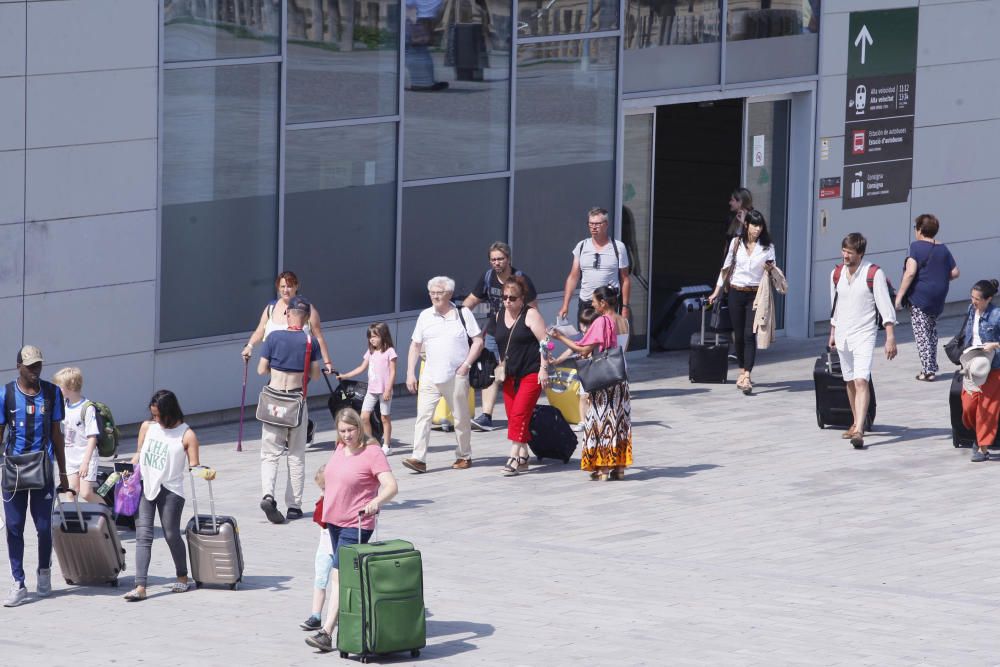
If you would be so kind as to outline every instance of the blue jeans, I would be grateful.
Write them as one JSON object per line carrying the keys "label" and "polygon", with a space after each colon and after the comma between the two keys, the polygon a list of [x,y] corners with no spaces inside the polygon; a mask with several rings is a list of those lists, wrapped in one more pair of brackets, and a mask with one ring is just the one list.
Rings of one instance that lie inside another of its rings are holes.
{"label": "blue jeans", "polygon": [[[333,568],[339,569],[339,549],[341,546],[354,545],[358,544],[358,527],[349,527],[351,528],[337,526],[332,524],[326,524],[330,533],[333,550]],[[373,531],[361,529],[361,543],[367,543],[371,538]]]}
{"label": "blue jeans", "polygon": [[19,491],[8,501],[5,494],[3,500],[6,528],[6,536],[8,555],[14,580],[24,585],[25,575],[23,566],[24,546],[23,535],[29,509],[38,535],[38,569],[49,569],[51,565],[52,545],[52,532],[51,528],[54,493],[54,487],[48,489]]}

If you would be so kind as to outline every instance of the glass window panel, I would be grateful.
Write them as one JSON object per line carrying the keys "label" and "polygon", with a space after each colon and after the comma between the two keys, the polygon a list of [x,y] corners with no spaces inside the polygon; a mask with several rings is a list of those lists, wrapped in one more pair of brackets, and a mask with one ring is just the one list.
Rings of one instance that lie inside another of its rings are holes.
{"label": "glass window panel", "polygon": [[562,0],[555,2],[551,0],[518,0],[518,35],[523,37],[571,34],[599,31],[614,30],[618,28],[619,0]]}
{"label": "glass window panel", "polygon": [[281,7],[279,0],[164,0],[163,10],[165,62],[276,55],[280,53]]}
{"label": "glass window panel", "polygon": [[518,79],[513,242],[519,268],[530,274],[540,292],[561,290],[571,263],[570,253],[574,242],[587,236],[587,210],[594,205],[604,207],[614,214],[617,40],[613,38],[524,45],[518,48]]}
{"label": "glass window panel", "polygon": [[[291,131],[286,132],[284,256],[283,267],[296,272],[303,285],[303,291],[316,306],[325,321],[394,312],[396,215],[396,123]],[[355,267],[345,273],[345,262]]]}
{"label": "glass window panel", "polygon": [[[266,64],[163,70],[162,201],[160,280],[160,340],[166,342],[247,331],[254,326],[262,304],[273,297],[273,283],[277,261],[277,187],[279,64]],[[211,306],[192,309],[192,304],[210,288]]]}
{"label": "glass window panel", "polygon": [[392,115],[397,113],[398,79],[399,3],[389,3],[322,0],[288,0],[288,15],[287,121],[291,123],[312,122],[371,116]]}
{"label": "glass window panel", "polygon": [[502,171],[508,168],[508,144],[510,81],[510,3],[502,0],[484,0],[478,3],[460,2],[442,4],[437,0],[407,6],[406,37],[405,151],[404,178],[410,180]]}
{"label": "glass window panel", "polygon": [[810,75],[818,71],[818,38],[820,15],[820,0],[788,0],[776,4],[769,0],[742,0],[728,3],[727,36],[726,81],[732,83]]}
{"label": "glass window panel", "polygon": [[720,75],[722,6],[720,0],[664,0],[658,3],[645,0],[627,0],[624,36],[623,88],[625,92],[633,92],[718,84]]}
{"label": "glass window panel", "polygon": [[406,249],[401,256],[401,311],[430,307],[426,281],[437,275],[446,275],[456,280],[456,294],[467,294],[484,272],[483,259],[491,242],[507,240],[508,181],[504,178],[404,188],[403,197],[402,248]]}

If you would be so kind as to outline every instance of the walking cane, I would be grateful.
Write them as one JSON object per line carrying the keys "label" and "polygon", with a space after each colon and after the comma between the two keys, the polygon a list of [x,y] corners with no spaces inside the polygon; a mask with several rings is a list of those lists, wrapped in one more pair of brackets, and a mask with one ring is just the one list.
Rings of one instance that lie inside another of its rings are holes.
{"label": "walking cane", "polygon": [[239,431],[236,452],[242,452],[243,427],[244,423],[244,417],[246,398],[249,360],[245,360],[244,367],[242,393],[240,412]]}

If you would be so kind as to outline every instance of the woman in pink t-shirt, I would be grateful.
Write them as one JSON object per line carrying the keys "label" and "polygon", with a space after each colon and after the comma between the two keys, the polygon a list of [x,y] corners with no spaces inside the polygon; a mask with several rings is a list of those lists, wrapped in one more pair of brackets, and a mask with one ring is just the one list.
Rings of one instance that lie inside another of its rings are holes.
{"label": "woman in pink t-shirt", "polygon": [[[590,480],[624,480],[625,468],[633,463],[629,387],[626,381],[590,393],[590,403],[585,416],[584,437],[580,469],[591,472]],[[575,352],[585,357],[597,352],[618,346],[618,335],[627,332],[616,313],[618,302],[618,290],[609,286],[596,289],[592,298],[594,308],[599,314],[579,341],[573,342],[555,328],[549,329],[549,334],[562,342]]]}
{"label": "woman in pink t-shirt", "polygon": [[[337,413],[336,424],[338,435],[337,446],[331,454],[324,471],[325,490],[322,517],[330,533],[333,552],[333,569],[330,582],[336,589],[339,584],[338,547],[360,543],[368,543],[375,528],[375,516],[383,505],[396,495],[398,488],[386,457],[376,440],[365,435],[360,415],[353,409],[347,408]],[[329,596],[326,620],[322,629],[305,640],[307,644],[322,651],[333,651],[332,633],[337,624],[339,608],[339,594]],[[364,514],[359,532],[358,526],[360,513]]]}

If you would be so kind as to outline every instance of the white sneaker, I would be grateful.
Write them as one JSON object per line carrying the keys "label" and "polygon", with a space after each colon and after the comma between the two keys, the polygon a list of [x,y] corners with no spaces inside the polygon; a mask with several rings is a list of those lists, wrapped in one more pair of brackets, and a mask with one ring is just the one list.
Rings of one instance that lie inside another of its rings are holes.
{"label": "white sneaker", "polygon": [[388,444],[384,444],[381,446],[383,453],[388,457],[391,453],[391,448]]}
{"label": "white sneaker", "polygon": [[39,569],[37,576],[37,581],[36,594],[42,597],[46,597],[51,594],[52,590],[51,579],[51,569]]}
{"label": "white sneaker", "polygon": [[6,607],[14,607],[19,605],[26,601],[28,594],[28,592],[25,586],[19,582],[13,582],[8,596],[4,601],[3,606]]}
{"label": "white sneaker", "polygon": [[583,423],[577,423],[570,425],[571,430],[575,432],[582,432],[584,431],[584,427]]}

